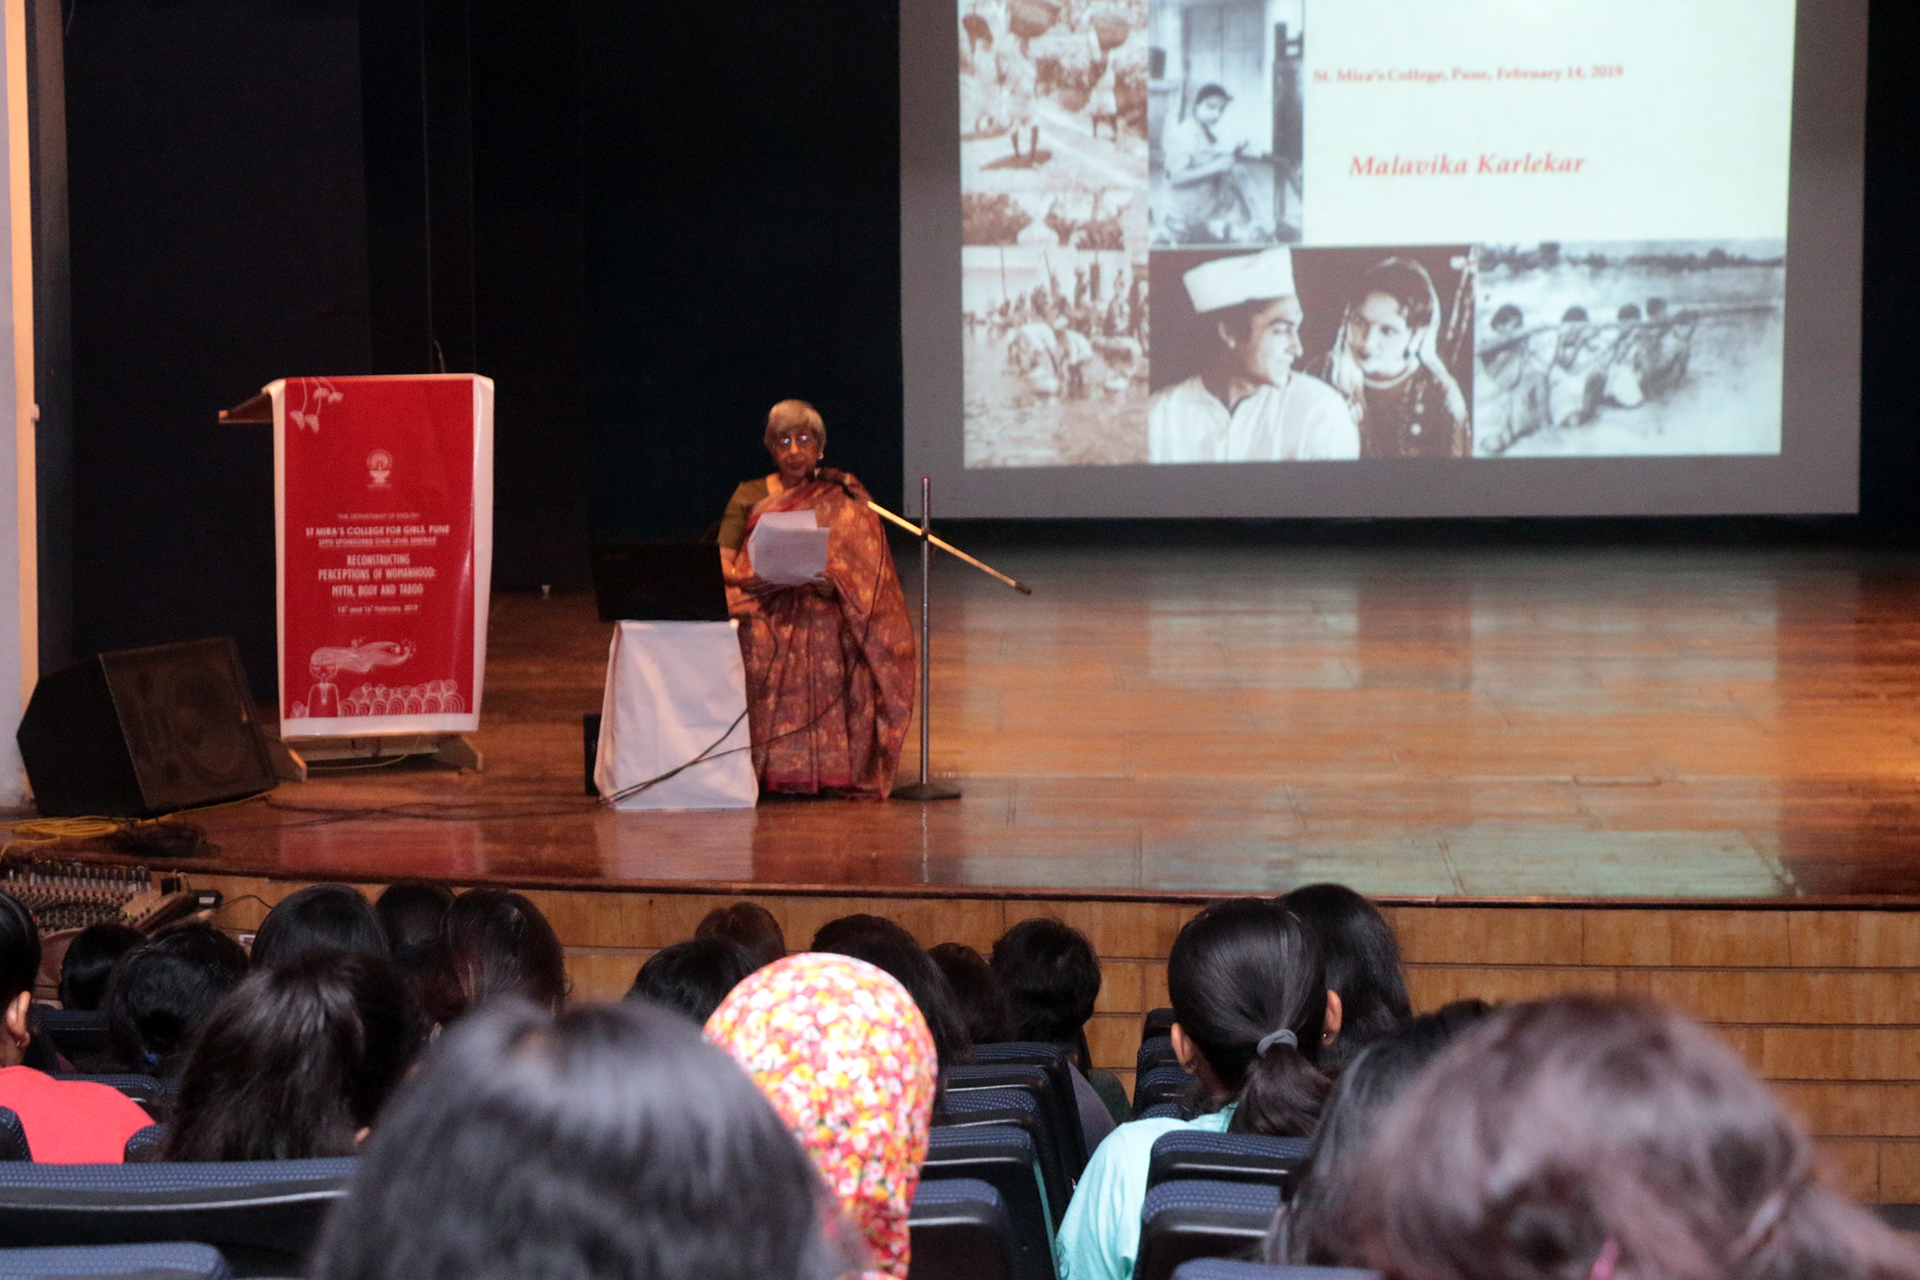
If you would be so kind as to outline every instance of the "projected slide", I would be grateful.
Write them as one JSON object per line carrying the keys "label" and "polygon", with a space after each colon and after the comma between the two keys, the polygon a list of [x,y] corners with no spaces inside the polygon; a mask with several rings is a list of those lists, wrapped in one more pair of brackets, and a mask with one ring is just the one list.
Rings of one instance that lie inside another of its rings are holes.
{"label": "projected slide", "polygon": [[1793,0],[1455,0],[960,0],[960,169],[965,469],[1090,465],[1780,455],[1794,20]]}

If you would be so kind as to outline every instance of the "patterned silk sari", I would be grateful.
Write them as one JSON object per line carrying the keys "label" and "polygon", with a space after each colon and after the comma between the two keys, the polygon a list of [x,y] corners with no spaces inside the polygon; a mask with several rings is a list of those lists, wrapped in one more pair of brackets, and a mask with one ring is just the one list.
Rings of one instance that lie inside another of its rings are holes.
{"label": "patterned silk sari", "polygon": [[[764,791],[809,794],[832,790],[884,796],[892,785],[913,708],[916,652],[912,624],[880,519],[837,483],[817,479],[762,499],[749,514],[748,539],[762,514],[811,509],[820,525],[831,530],[826,574],[836,589],[830,599],[805,586],[788,589],[763,602],[729,588],[745,664],[753,761]],[[739,567],[750,571],[747,546],[741,547]]]}

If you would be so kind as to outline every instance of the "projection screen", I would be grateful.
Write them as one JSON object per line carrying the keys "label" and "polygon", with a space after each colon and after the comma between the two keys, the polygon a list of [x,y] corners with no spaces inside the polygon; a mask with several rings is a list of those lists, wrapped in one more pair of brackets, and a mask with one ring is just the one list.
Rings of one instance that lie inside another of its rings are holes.
{"label": "projection screen", "polygon": [[1867,3],[1778,0],[1458,0],[901,0],[902,305],[907,493],[933,476],[936,514],[962,517],[1576,515],[1851,512],[1857,508],[1859,315]]}

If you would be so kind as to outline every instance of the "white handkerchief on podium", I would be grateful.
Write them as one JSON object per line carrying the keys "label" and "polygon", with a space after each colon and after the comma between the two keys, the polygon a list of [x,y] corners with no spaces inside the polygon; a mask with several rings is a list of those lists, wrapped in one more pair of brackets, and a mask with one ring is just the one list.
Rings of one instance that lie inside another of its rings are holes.
{"label": "white handkerchief on podium", "polygon": [[825,573],[831,530],[819,527],[812,511],[766,513],[757,520],[747,548],[752,571],[764,580],[779,585],[801,585]]}

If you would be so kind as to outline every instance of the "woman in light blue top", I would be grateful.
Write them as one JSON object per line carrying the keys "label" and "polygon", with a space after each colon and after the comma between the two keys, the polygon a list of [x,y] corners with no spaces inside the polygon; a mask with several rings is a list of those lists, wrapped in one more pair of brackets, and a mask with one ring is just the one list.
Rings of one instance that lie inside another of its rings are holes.
{"label": "woman in light blue top", "polygon": [[1241,899],[1216,904],[1199,913],[1178,935],[1168,959],[1169,995],[1176,1019],[1171,1038],[1181,1065],[1197,1077],[1203,1096],[1193,1119],[1143,1119],[1118,1126],[1093,1154],[1063,1220],[1055,1248],[1062,1280],[1130,1280],[1138,1250],[1141,1212],[1153,1142],[1161,1135],[1181,1128],[1279,1136],[1310,1136],[1330,1083],[1316,1063],[1322,1047],[1336,1038],[1342,1017],[1338,995],[1327,989],[1318,940],[1292,913],[1271,900]]}

